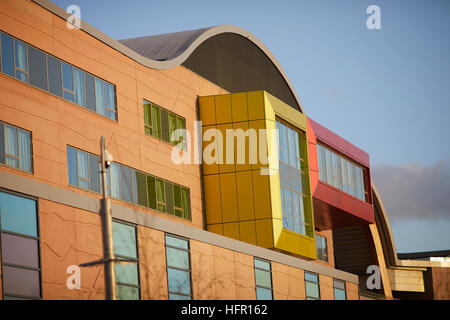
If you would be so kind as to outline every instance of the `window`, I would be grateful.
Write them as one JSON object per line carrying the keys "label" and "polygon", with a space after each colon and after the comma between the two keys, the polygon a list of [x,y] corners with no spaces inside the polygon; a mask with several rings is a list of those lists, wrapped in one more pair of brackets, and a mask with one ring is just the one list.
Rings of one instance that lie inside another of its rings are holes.
{"label": "window", "polygon": [[319,300],[320,298],[320,294],[319,277],[317,274],[309,273],[310,272],[305,272],[305,279],[306,295],[306,299],[309,300]]}
{"label": "window", "polygon": [[279,133],[278,137],[279,155],[279,167],[283,221],[283,227],[287,229],[303,235],[313,236],[311,228],[304,214],[308,212],[308,204],[307,195],[309,192],[309,182],[307,176],[307,169],[305,161],[305,150],[304,145],[306,137],[304,133],[294,130],[277,120],[276,125]]}
{"label": "window", "polygon": [[33,172],[32,167],[31,133],[16,127],[0,121],[0,163],[10,167],[15,168],[31,173]]}
{"label": "window", "polygon": [[133,225],[113,221],[112,226],[113,232],[114,254],[116,258],[121,259],[135,260],[135,263],[131,262],[121,263],[116,262],[115,266],[116,282],[116,296],[118,300],[140,300],[139,264],[137,248],[137,244],[136,227]]}
{"label": "window", "polygon": [[331,185],[364,201],[369,201],[368,193],[365,181],[365,169],[351,162],[340,155],[317,143],[319,174],[320,180]]}
{"label": "window", "polygon": [[182,238],[173,236],[166,234],[165,239],[167,272],[168,286],[169,300],[192,300],[191,279],[190,261],[189,240]]}
{"label": "window", "polygon": [[334,279],[333,282],[334,292],[334,296],[335,300],[346,300],[346,289],[345,282],[338,280]]}
{"label": "window", "polygon": [[7,193],[0,192],[0,239],[2,271],[2,277],[3,299],[7,300],[16,299],[40,299],[41,295],[40,272],[39,241],[36,201]]}
{"label": "window", "polygon": [[317,234],[316,233],[315,238],[316,245],[317,257],[318,259],[323,261],[328,262],[327,242],[327,241],[326,237],[321,236]]}
{"label": "window", "polygon": [[100,182],[99,165],[98,156],[67,146],[68,173],[69,179],[69,184],[78,187],[96,192],[100,192]]}
{"label": "window", "polygon": [[150,102],[144,100],[144,119],[145,133],[147,134],[176,146],[180,143],[182,143],[182,149],[186,150],[186,142],[183,136],[175,136],[175,130],[180,129],[185,129],[186,127],[185,119]]}
{"label": "window", "polygon": [[254,257],[255,284],[256,288],[256,300],[273,300],[272,288],[271,265],[270,261],[262,260]]}
{"label": "window", "polygon": [[96,77],[38,49],[8,35],[2,32],[1,35],[1,70],[2,72],[41,89],[63,98],[71,102],[107,117],[113,120],[117,120],[115,86],[110,83]]}

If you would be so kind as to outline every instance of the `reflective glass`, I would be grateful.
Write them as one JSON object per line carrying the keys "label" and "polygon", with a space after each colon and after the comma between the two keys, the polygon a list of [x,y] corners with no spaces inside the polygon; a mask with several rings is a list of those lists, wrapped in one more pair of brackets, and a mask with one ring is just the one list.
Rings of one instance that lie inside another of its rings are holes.
{"label": "reflective glass", "polygon": [[173,267],[184,269],[189,269],[189,252],[174,248],[168,247],[166,248],[167,264],[168,266]]}
{"label": "reflective glass", "polygon": [[125,201],[132,202],[132,186],[131,173],[131,169],[127,167],[120,165],[119,166],[120,172],[121,192],[121,199]]}
{"label": "reflective glass", "polygon": [[6,193],[0,192],[0,204],[1,226],[2,230],[8,231],[31,236],[37,237],[36,201]]}
{"label": "reflective glass", "polygon": [[180,293],[186,294],[190,295],[191,292],[190,287],[190,273],[187,271],[183,271],[170,268],[168,268],[167,271],[169,290],[169,292]]}
{"label": "reflective glass", "polygon": [[116,120],[116,109],[115,94],[114,85],[111,84],[107,82],[105,82],[106,88],[106,92],[107,104],[108,108],[107,115],[108,117],[114,120]]}
{"label": "reflective glass", "polygon": [[77,170],[76,155],[76,151],[75,149],[68,146],[67,147],[67,154],[68,168],[68,172],[69,184],[74,186],[78,186],[78,175]]}
{"label": "reflective glass", "polygon": [[120,199],[120,193],[119,172],[119,168],[117,164],[118,163],[112,163],[108,170],[109,172],[108,178],[109,177],[108,181],[110,192],[110,196],[117,199]]}
{"label": "reflective glass", "polygon": [[47,55],[48,73],[49,91],[54,94],[61,97],[62,95],[62,84],[61,65],[61,61],[53,56]]}
{"label": "reflective glass", "polygon": [[91,190],[96,192],[100,192],[100,181],[99,164],[98,157],[95,155],[89,154],[89,168],[90,172],[89,176],[90,180],[90,188]]}
{"label": "reflective glass", "polygon": [[147,176],[148,199],[149,203],[149,208],[156,209],[156,193],[155,182],[155,178],[151,176]]}
{"label": "reflective glass", "polygon": [[96,108],[95,87],[95,83],[94,76],[88,73],[85,73],[85,78],[86,98],[86,107],[91,110],[95,112],[96,112]]}
{"label": "reflective glass", "polygon": [[27,58],[26,47],[25,43],[22,42],[16,39],[14,40],[15,44],[15,60],[16,74],[16,78],[22,81],[27,82],[28,82],[28,77],[26,73],[24,73],[28,70],[27,65]]}
{"label": "reflective glass", "polygon": [[312,274],[308,273],[305,272],[305,281],[318,282],[319,280],[317,275],[316,274]]}
{"label": "reflective glass", "polygon": [[136,228],[133,226],[120,223],[113,221],[112,228],[113,226],[113,234],[114,254],[126,257],[137,258],[136,237]]}
{"label": "reflective glass", "polygon": [[32,167],[31,162],[32,158],[31,151],[31,137],[30,133],[20,129],[18,130],[19,140],[19,153],[20,165],[20,169],[28,172],[32,172]]}
{"label": "reflective glass", "polygon": [[40,282],[39,271],[25,269],[7,266],[3,265],[2,275],[3,281],[3,291],[5,295],[20,295],[34,297],[40,297]]}
{"label": "reflective glass", "polygon": [[84,72],[78,69],[79,68],[75,68],[73,69],[74,75],[73,73],[74,83],[74,89],[75,103],[79,105],[84,107],[85,103],[84,102],[84,88],[85,84],[84,83]]}
{"label": "reflective glass", "polygon": [[[64,62],[62,62],[63,80],[63,88],[72,92],[73,92],[73,70],[72,66]],[[72,100],[73,102],[73,97]]]}
{"label": "reflective glass", "polygon": [[38,254],[39,250],[38,245],[38,241],[33,239],[23,237],[5,233],[1,233],[2,255],[2,262],[5,263],[17,265],[30,267],[39,268],[39,258]]}
{"label": "reflective glass", "polygon": [[106,115],[106,109],[105,102],[106,104],[105,97],[105,82],[99,78],[95,78],[95,88],[96,106],[96,110],[99,114],[104,115]]}
{"label": "reflective glass", "polygon": [[29,73],[30,80],[30,84],[31,84],[40,88],[47,91],[47,73],[46,58],[46,54],[39,50],[31,46],[28,46]]}
{"label": "reflective glass", "polygon": [[255,269],[255,282],[257,286],[262,286],[266,287],[271,288],[271,273],[268,271],[264,271],[257,269]]}
{"label": "reflective glass", "polygon": [[254,259],[254,264],[255,268],[263,269],[269,271],[271,270],[271,266],[270,262],[266,261],[263,261],[258,259]]}
{"label": "reflective glass", "polygon": [[89,169],[87,153],[79,150],[77,150],[77,159],[78,179],[78,185],[83,188],[88,189],[89,189]]}
{"label": "reflective glass", "polygon": [[268,289],[264,288],[257,287],[256,290],[256,299],[259,300],[272,300],[272,291]]}
{"label": "reflective glass", "polygon": [[135,171],[134,171],[136,183],[137,185],[137,203],[143,206],[148,206],[147,197],[147,191],[146,178],[145,174]]}
{"label": "reflective glass", "polygon": [[122,300],[139,300],[139,288],[122,285],[116,285],[116,292],[117,299]]}
{"label": "reflective glass", "polygon": [[173,214],[173,187],[172,183],[166,181],[165,184],[165,186],[166,210],[165,212],[172,214]]}
{"label": "reflective glass", "polygon": [[152,130],[152,135],[158,138],[161,138],[160,118],[160,110],[158,106],[152,105],[151,110]]}
{"label": "reflective glass", "polygon": [[188,240],[181,239],[176,237],[171,237],[173,236],[166,235],[166,245],[174,247],[184,249],[189,249]]}
{"label": "reflective glass", "polygon": [[139,285],[138,268],[138,267],[137,263],[116,263],[115,266],[116,277],[116,281],[122,283],[126,284]]}
{"label": "reflective glass", "polygon": [[189,190],[185,188],[182,188],[182,202],[183,218],[188,219],[190,219],[190,209],[189,202],[190,204],[189,197]]}
{"label": "reflective glass", "polygon": [[319,293],[319,286],[317,283],[305,282],[306,288],[306,296],[318,299],[320,298]]}
{"label": "reflective glass", "polygon": [[334,290],[334,294],[335,300],[346,300],[346,294],[344,290],[338,289],[335,288]]}
{"label": "reflective glass", "polygon": [[2,55],[1,59],[2,65],[2,72],[11,76],[14,76],[14,66],[13,45],[13,38],[8,35],[2,32],[1,37],[1,43]]}

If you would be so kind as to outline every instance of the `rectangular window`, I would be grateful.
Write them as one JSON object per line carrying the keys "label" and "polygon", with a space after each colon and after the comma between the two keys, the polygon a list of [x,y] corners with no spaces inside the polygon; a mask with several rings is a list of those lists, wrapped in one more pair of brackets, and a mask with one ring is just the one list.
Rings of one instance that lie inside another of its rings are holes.
{"label": "rectangular window", "polygon": [[78,187],[96,192],[100,192],[99,171],[98,156],[90,153],[67,146],[68,175],[69,184]]}
{"label": "rectangular window", "polygon": [[91,75],[76,67],[6,34],[1,31],[1,55],[0,64],[2,72],[67,100],[111,119],[117,121],[116,93],[116,89],[114,85]]}
{"label": "rectangular window", "polygon": [[344,157],[333,151],[317,143],[317,145],[319,172],[319,179],[324,182],[333,186],[363,201],[369,201],[367,189],[365,182],[365,169],[344,158]]}
{"label": "rectangular window", "polygon": [[7,193],[0,192],[0,238],[2,277],[3,298],[6,300],[19,299],[40,299],[41,297],[39,242],[36,201]]}
{"label": "rectangular window", "polygon": [[39,50],[34,48],[35,47],[28,46],[29,70],[30,84],[40,88],[43,90],[47,91],[48,87],[47,86],[47,72],[46,57],[45,53]]}
{"label": "rectangular window", "polygon": [[328,262],[327,240],[326,237],[321,236],[317,234],[315,236],[316,247],[317,255],[317,259],[327,262]]}
{"label": "rectangular window", "polygon": [[271,269],[271,265],[270,261],[262,260],[263,259],[254,258],[255,283],[256,289],[256,300],[273,300],[273,295],[272,291],[273,289],[272,284]]}
{"label": "rectangular window", "polygon": [[320,293],[319,276],[316,274],[305,272],[305,278],[306,298],[308,300],[320,300]]}
{"label": "rectangular window", "polygon": [[305,159],[304,141],[306,137],[304,133],[295,130],[287,126],[281,122],[277,121],[276,126],[280,133],[278,136],[279,154],[280,192],[282,196],[282,205],[283,227],[294,232],[305,235],[312,236],[305,214],[307,212],[305,197],[309,190],[309,182],[305,172],[306,168]]}
{"label": "rectangular window", "polygon": [[31,135],[30,131],[26,131],[19,128],[0,121],[0,163],[4,164],[7,166],[25,171],[31,173],[33,172],[32,167],[32,156]]}
{"label": "rectangular window", "polygon": [[184,138],[184,133],[175,134],[177,129],[181,129],[185,130],[186,126],[186,122],[185,119],[155,104],[144,100],[143,107],[144,105],[144,123],[145,133],[147,134],[176,146],[181,143],[182,149],[186,150],[187,146],[186,142]]}
{"label": "rectangular window", "polygon": [[140,294],[139,263],[137,248],[137,243],[136,226],[115,221],[112,222],[113,233],[114,255],[119,259],[135,260],[135,263],[131,262],[121,263],[117,261],[115,265],[116,281],[116,295],[118,300],[140,300]]}
{"label": "rectangular window", "polygon": [[337,300],[346,300],[346,289],[345,282],[338,280],[334,279],[333,281],[334,293],[334,299]]}
{"label": "rectangular window", "polygon": [[166,258],[167,272],[168,286],[169,300],[192,300],[191,280],[190,255],[189,240],[182,238],[166,234],[165,236]]}

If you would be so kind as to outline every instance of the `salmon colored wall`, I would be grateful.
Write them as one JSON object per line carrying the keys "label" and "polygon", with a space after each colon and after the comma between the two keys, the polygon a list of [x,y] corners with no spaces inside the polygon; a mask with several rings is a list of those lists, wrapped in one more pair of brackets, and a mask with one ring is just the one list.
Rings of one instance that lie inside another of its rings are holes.
{"label": "salmon colored wall", "polygon": [[103,269],[99,266],[87,268],[81,268],[81,289],[69,290],[66,285],[67,278],[71,275],[66,273],[67,267],[100,259],[103,255],[101,234],[100,215],[40,199],[39,204],[39,213],[41,252],[42,285],[43,299],[49,300],[56,299],[78,299],[82,300],[97,299],[105,299]]}
{"label": "salmon colored wall", "polygon": [[237,300],[256,299],[253,261],[253,257],[226,249],[197,241],[191,239],[190,243],[191,249],[191,259],[193,295],[194,299]]}
{"label": "salmon colored wall", "polygon": [[319,275],[320,289],[320,296],[321,300],[334,300],[333,278],[327,276],[321,275]]}
{"label": "salmon colored wall", "polygon": [[347,300],[359,300],[359,292],[358,285],[350,282],[346,282],[346,288]]}
{"label": "salmon colored wall", "polygon": [[166,268],[166,262],[165,247],[164,232],[140,226],[137,227],[138,237],[138,248],[140,264],[139,266],[140,272],[141,298],[144,300],[161,300],[168,299],[167,275]]}
{"label": "salmon colored wall", "polygon": [[[192,222],[186,223],[199,227],[203,227],[200,170],[198,165],[176,165],[171,162],[171,145],[144,134],[143,98],[151,101],[186,118],[187,129],[193,132],[193,121],[197,119],[196,106],[197,96],[225,93],[227,92],[181,66],[165,71],[149,69],[135,62],[80,30],[67,30],[65,21],[28,0],[5,0],[0,2],[0,29],[32,45],[116,85],[118,118],[116,122],[0,73],[0,120],[7,122],[32,132],[34,171],[32,175],[1,167],[2,169],[37,180],[85,194],[89,192],[68,186],[66,144],[99,155],[99,142],[102,135],[106,136],[107,146],[115,161],[150,174],[169,180],[190,188]],[[135,205],[135,208],[180,221],[180,219]]]}
{"label": "salmon colored wall", "polygon": [[278,263],[272,262],[272,271],[273,293],[274,299],[279,300],[303,300],[306,298],[304,276],[304,272],[303,270],[284,265]]}

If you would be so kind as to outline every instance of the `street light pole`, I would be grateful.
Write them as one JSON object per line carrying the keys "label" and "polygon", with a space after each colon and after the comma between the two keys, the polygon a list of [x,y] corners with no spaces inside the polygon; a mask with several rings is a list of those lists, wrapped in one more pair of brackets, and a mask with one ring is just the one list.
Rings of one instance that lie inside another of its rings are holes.
{"label": "street light pole", "polygon": [[106,159],[105,139],[102,135],[100,144],[101,152],[100,160],[101,164],[102,190],[103,196],[101,203],[101,213],[100,211],[103,243],[104,265],[104,272],[106,296],[106,300],[116,300],[115,269],[115,261],[113,245],[112,230],[112,219],[110,201],[107,195],[107,188],[106,169],[110,164],[110,159]]}

